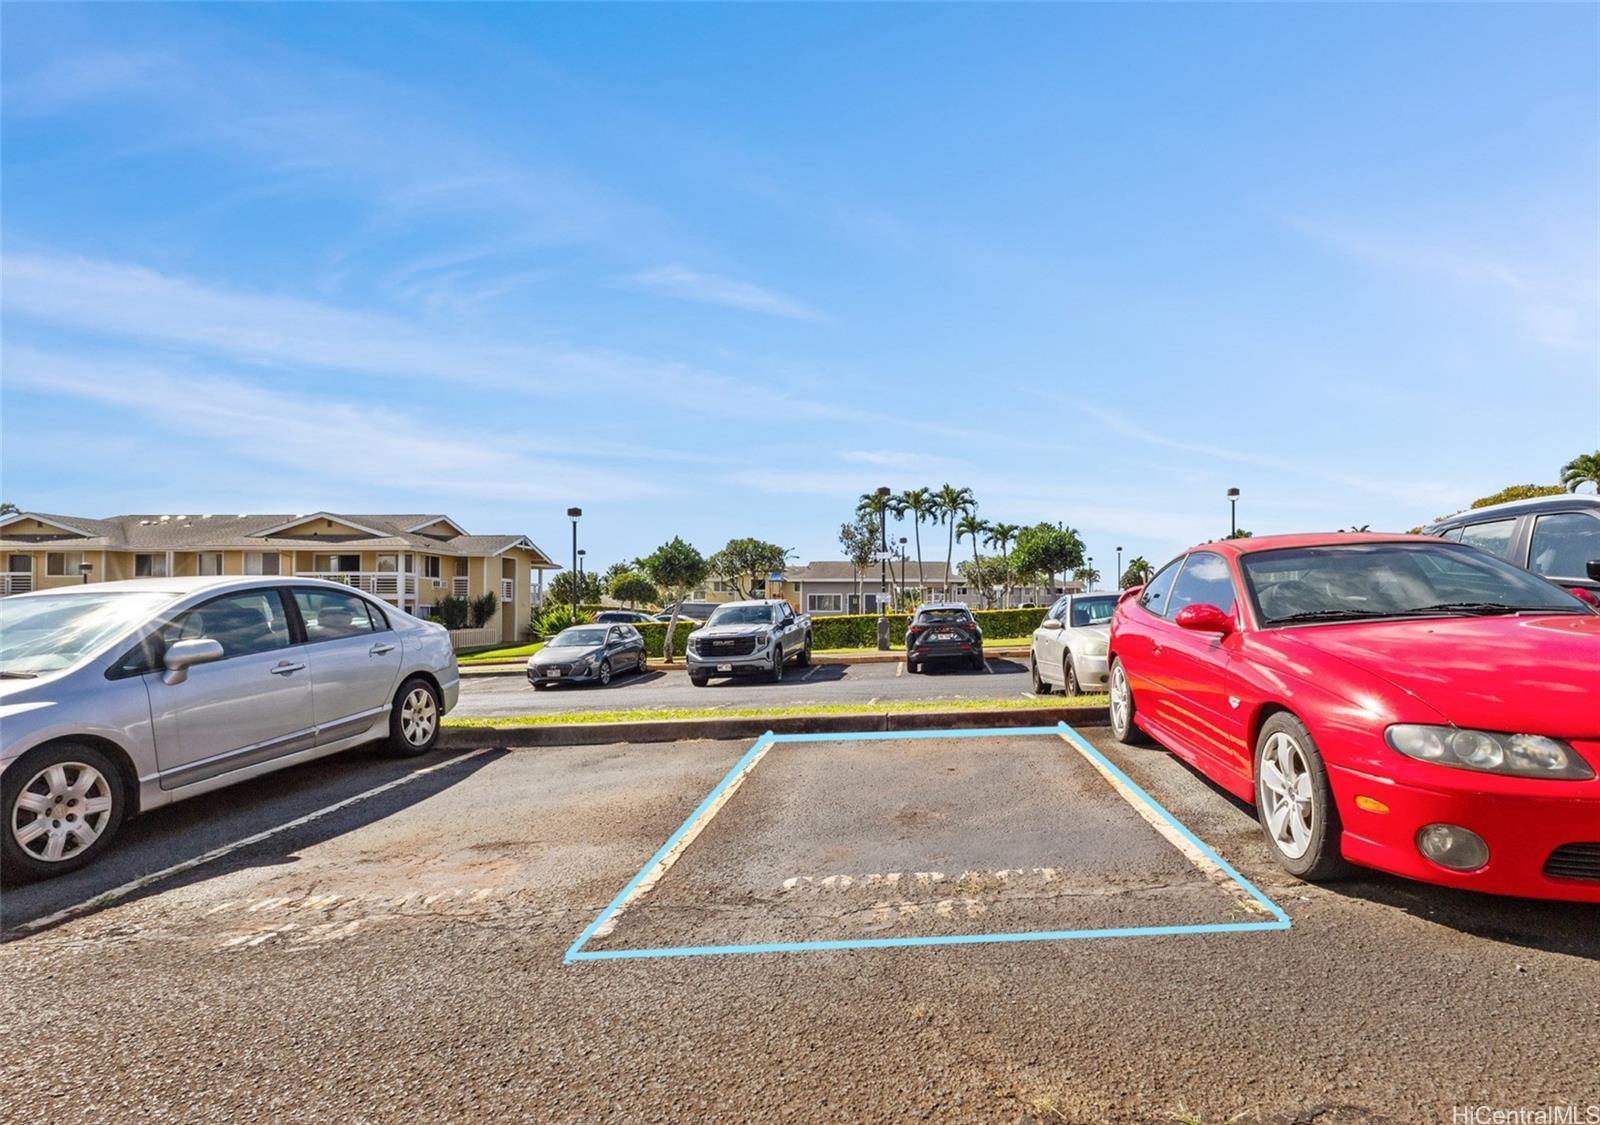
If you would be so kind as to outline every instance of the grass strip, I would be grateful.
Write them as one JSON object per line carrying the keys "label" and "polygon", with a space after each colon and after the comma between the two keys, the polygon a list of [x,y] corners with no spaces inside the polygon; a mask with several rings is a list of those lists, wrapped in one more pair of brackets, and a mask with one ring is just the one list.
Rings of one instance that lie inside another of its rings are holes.
{"label": "grass strip", "polygon": [[543,726],[695,719],[809,716],[813,715],[947,712],[952,711],[1026,710],[1067,707],[1098,708],[1107,706],[1108,699],[1106,695],[1014,697],[1015,698],[886,701],[875,704],[851,703],[735,708],[666,708],[599,711],[582,711],[474,718],[446,718],[444,725],[462,728],[492,729],[502,727]]}

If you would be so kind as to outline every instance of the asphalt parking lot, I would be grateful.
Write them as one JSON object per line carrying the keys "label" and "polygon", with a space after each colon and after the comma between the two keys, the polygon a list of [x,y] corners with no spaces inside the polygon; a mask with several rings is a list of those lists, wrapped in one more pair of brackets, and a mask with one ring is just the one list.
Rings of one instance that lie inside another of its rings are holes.
{"label": "asphalt parking lot", "polygon": [[[63,879],[5,891],[0,1099],[8,1118],[337,1114],[357,1119],[518,1115],[540,1120],[802,1120],[1451,1121],[1454,1110],[1600,1103],[1600,933],[1594,907],[1484,898],[1372,876],[1325,888],[1301,885],[1269,864],[1249,813],[1158,749],[1120,749],[1092,730],[1089,741],[1290,918],[1287,929],[655,957],[631,955],[665,948],[1201,925],[1262,918],[1262,912],[1181,854],[1071,744],[1049,735],[773,744],[654,882],[585,948],[616,959],[563,961],[574,944],[753,749],[745,741],[452,752],[405,764],[360,751],[268,777],[135,820],[108,861]],[[132,889],[133,882],[252,837],[217,858]]]}
{"label": "asphalt parking lot", "polygon": [[570,684],[535,690],[522,675],[464,676],[459,706],[450,715],[461,718],[643,708],[737,708],[842,703],[870,704],[889,700],[997,698],[1030,694],[1026,658],[990,657],[983,672],[956,667],[932,667],[922,675],[906,672],[903,663],[848,664],[816,662],[809,668],[790,668],[782,684],[756,677],[714,679],[704,687],[694,687],[682,671],[651,670],[644,673],[618,676],[609,686]]}

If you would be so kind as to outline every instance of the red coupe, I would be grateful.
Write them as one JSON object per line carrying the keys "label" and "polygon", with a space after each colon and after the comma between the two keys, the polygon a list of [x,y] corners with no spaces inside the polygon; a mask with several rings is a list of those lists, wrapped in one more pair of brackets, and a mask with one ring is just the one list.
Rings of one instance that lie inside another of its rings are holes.
{"label": "red coupe", "polygon": [[1487,892],[1600,903],[1600,618],[1582,599],[1471,547],[1422,537],[1333,534],[1232,540],[1195,547],[1122,596],[1112,622],[1109,646],[1112,728],[1119,741],[1132,742],[1147,733],[1221,786],[1253,803],[1275,856],[1284,869],[1311,881],[1336,876],[1348,861],[1416,879]]}

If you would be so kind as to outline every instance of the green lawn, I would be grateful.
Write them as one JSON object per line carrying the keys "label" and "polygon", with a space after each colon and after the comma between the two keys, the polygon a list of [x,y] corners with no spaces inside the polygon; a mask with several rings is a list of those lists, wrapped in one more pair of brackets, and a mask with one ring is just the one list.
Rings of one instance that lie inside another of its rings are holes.
{"label": "green lawn", "polygon": [[468,650],[457,655],[459,665],[471,665],[524,660],[543,647],[543,641],[513,646]]}
{"label": "green lawn", "polygon": [[847,703],[783,707],[642,709],[554,713],[480,718],[446,719],[444,725],[465,728],[488,728],[714,718],[780,717],[841,714],[866,714],[996,710],[1026,710],[1067,707],[1100,708],[1107,705],[1107,695],[1090,695],[1067,697],[1053,695],[1045,697],[939,700],[902,700],[875,704]]}

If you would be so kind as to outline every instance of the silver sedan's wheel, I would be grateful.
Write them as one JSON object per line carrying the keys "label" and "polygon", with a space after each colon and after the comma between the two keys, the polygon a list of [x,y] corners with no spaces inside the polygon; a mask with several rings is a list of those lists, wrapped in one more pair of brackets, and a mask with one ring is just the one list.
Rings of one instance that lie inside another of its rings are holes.
{"label": "silver sedan's wheel", "polygon": [[390,734],[387,745],[390,753],[397,756],[410,757],[421,755],[431,749],[439,736],[442,711],[440,697],[430,683],[420,676],[406,681],[398,691],[390,718]]}
{"label": "silver sedan's wheel", "polygon": [[111,782],[99,768],[84,762],[69,760],[48,765],[24,784],[11,805],[9,829],[17,846],[33,859],[50,865],[78,859],[99,839],[112,822],[115,803]]}
{"label": "silver sedan's wheel", "polygon": [[603,660],[598,670],[598,675],[599,683],[603,686],[608,686],[612,678],[612,668],[609,660]]}
{"label": "silver sedan's wheel", "polygon": [[1262,754],[1260,788],[1263,816],[1268,833],[1276,847],[1289,859],[1296,860],[1304,856],[1310,846],[1316,824],[1316,811],[1310,769],[1303,749],[1289,732],[1279,731],[1270,735]]}

